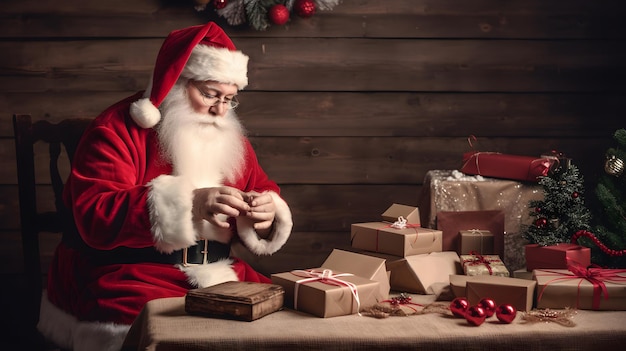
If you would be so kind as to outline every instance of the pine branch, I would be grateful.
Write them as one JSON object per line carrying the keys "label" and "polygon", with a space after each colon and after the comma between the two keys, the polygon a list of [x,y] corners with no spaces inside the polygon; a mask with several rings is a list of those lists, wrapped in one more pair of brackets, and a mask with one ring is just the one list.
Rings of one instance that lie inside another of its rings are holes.
{"label": "pine branch", "polygon": [[316,7],[320,10],[331,10],[336,6],[337,6],[340,1],[341,0],[315,0]]}
{"label": "pine branch", "polygon": [[222,16],[226,19],[228,24],[235,26],[245,23],[246,19],[244,4],[244,0],[230,0],[224,8],[217,10],[218,15]]}

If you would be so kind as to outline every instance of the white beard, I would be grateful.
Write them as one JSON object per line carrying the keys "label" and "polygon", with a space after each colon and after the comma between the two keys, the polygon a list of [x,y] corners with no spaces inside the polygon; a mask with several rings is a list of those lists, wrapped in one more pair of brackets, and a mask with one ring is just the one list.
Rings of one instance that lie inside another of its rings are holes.
{"label": "white beard", "polygon": [[177,83],[172,89],[161,106],[162,120],[156,127],[163,155],[173,166],[173,174],[187,177],[192,183],[197,188],[223,185],[225,181],[233,182],[241,175],[244,162],[245,150],[243,141],[244,129],[233,110],[229,110],[225,116],[212,116],[207,113],[198,113],[194,112],[189,102],[184,85]]}

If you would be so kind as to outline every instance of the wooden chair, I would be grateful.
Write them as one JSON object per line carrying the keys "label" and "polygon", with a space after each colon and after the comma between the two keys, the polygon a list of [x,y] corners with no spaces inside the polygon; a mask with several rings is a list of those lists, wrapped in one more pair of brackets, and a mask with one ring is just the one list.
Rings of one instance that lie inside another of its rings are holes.
{"label": "wooden chair", "polygon": [[[44,120],[33,122],[30,115],[14,115],[13,120],[17,168],[19,205],[24,265],[24,270],[27,293],[24,311],[28,324],[35,328],[38,321],[41,297],[43,285],[39,239],[39,233],[57,233],[62,232],[69,218],[62,203],[62,194],[64,183],[59,167],[59,163],[63,146],[71,164],[76,147],[80,138],[86,128],[92,120],[87,118],[77,118],[67,119],[55,124]],[[54,193],[55,201],[55,211],[42,211],[37,208],[36,162],[41,157],[36,157],[34,144],[41,142],[49,145],[48,149],[50,180]]]}

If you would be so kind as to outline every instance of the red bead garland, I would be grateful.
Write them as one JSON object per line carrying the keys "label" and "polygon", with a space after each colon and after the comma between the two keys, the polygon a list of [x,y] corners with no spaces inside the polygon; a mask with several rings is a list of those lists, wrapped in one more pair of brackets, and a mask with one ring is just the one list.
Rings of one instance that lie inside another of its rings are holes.
{"label": "red bead garland", "polygon": [[599,247],[602,251],[608,255],[613,257],[626,255],[626,249],[622,250],[615,250],[609,248],[603,243],[592,233],[584,230],[580,230],[573,235],[571,239],[571,243],[576,244],[578,239],[583,236],[588,238],[592,240],[595,245]]}
{"label": "red bead garland", "polygon": [[297,0],[295,4],[294,3],[294,8],[297,15],[303,18],[307,18],[313,16],[316,10],[316,7],[314,1],[310,0]]}

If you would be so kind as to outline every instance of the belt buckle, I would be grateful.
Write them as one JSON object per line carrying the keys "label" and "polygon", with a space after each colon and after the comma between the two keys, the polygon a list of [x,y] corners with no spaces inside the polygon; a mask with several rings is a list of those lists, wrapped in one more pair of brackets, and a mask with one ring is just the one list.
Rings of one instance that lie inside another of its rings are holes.
{"label": "belt buckle", "polygon": [[[188,260],[188,248],[184,248],[182,251],[182,265],[185,267],[200,265],[200,264],[196,263],[189,263]],[[201,252],[203,255],[203,259],[201,264],[208,264],[208,240],[206,239],[202,239],[204,240],[200,240],[204,243],[204,248]]]}

